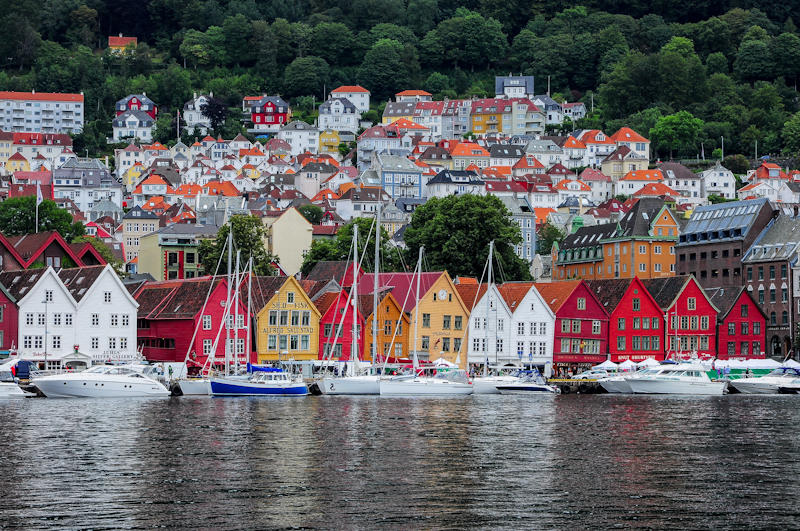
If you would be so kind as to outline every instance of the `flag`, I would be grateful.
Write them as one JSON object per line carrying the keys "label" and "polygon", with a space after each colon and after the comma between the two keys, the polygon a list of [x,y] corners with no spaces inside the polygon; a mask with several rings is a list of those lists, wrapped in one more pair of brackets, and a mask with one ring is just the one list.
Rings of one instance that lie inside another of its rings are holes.
{"label": "flag", "polygon": [[43,201],[43,198],[40,183],[37,183],[36,192],[36,206],[40,205]]}

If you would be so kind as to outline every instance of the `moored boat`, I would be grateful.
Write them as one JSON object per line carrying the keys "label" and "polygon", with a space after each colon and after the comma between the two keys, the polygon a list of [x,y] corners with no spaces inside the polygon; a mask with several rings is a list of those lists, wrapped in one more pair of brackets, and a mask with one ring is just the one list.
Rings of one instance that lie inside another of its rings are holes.
{"label": "moored boat", "polygon": [[293,377],[281,369],[275,368],[260,368],[247,379],[232,377],[214,377],[210,378],[211,395],[216,396],[307,396],[308,388],[302,379]]}
{"label": "moored boat", "polygon": [[691,395],[723,395],[727,386],[727,381],[711,381],[704,368],[698,364],[663,364],[658,367],[644,370],[633,375],[627,380],[633,394],[668,394]]}
{"label": "moored boat", "polygon": [[142,373],[141,366],[96,366],[81,372],[55,374],[42,376],[34,376],[32,382],[47,398],[76,398],[80,397],[91,398],[150,397],[166,397],[170,395],[169,390],[161,383]]}
{"label": "moored boat", "polygon": [[766,375],[758,377],[748,377],[731,380],[729,384],[741,393],[748,394],[778,394],[781,387],[791,389],[793,386],[800,387],[800,370],[794,368],[782,367],[773,371]]}
{"label": "moored boat", "polygon": [[560,389],[554,386],[548,385],[537,369],[532,371],[521,371],[516,382],[500,384],[496,386],[500,394],[530,394],[535,393],[556,394],[560,394]]}
{"label": "moored boat", "polygon": [[468,380],[465,370],[449,370],[447,371],[438,371],[435,375],[429,376],[411,374],[398,376],[380,381],[380,396],[444,396],[471,395],[473,391],[472,383]]}

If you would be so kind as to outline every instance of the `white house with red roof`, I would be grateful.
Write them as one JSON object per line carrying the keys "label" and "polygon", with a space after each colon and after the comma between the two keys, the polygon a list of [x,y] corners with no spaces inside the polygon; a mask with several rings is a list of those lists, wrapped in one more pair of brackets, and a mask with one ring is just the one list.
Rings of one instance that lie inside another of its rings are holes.
{"label": "white house with red roof", "polygon": [[[356,108],[359,114],[369,111],[370,99],[370,92],[364,87],[357,85],[343,85],[331,91],[330,96],[332,98],[344,98],[350,101]],[[357,131],[357,128],[352,130]]]}
{"label": "white house with red roof", "polygon": [[405,90],[395,94],[395,102],[411,102],[428,101],[432,101],[432,94],[423,90]]}
{"label": "white house with red roof", "polygon": [[652,170],[636,170],[628,172],[625,176],[616,183],[615,195],[623,194],[624,195],[633,195],[648,183],[664,182],[664,177],[662,171],[658,169]]}
{"label": "white house with red roof", "polygon": [[587,147],[587,161],[589,165],[596,167],[600,165],[603,159],[617,148],[616,143],[601,130],[585,130],[580,132],[577,138]]}
{"label": "white house with red roof", "polygon": [[518,160],[512,167],[512,175],[515,177],[519,177],[527,175],[544,175],[546,168],[533,154],[526,154]]}
{"label": "white house with red roof", "polygon": [[736,179],[733,172],[723,166],[718,160],[715,166],[706,170],[701,173],[702,178],[703,196],[706,197],[713,194],[729,199],[736,199]]}
{"label": "white house with red roof", "polygon": [[600,171],[590,167],[586,167],[579,176],[579,180],[588,185],[591,189],[591,198],[594,203],[598,204],[603,202],[612,197],[614,187],[611,178]]}
{"label": "white house with red roof", "polygon": [[649,160],[650,156],[650,141],[629,127],[623,127],[611,136],[611,140],[615,143],[617,147],[626,146],[631,150],[643,156]]}
{"label": "white house with red roof", "polygon": [[570,135],[561,147],[564,154],[564,159],[563,164],[567,167],[572,169],[588,165],[586,145],[575,137]]}
{"label": "white house with red roof", "polygon": [[592,190],[588,185],[578,180],[574,180],[564,179],[555,185],[554,188],[558,193],[559,205],[569,198],[579,198],[591,202]]}

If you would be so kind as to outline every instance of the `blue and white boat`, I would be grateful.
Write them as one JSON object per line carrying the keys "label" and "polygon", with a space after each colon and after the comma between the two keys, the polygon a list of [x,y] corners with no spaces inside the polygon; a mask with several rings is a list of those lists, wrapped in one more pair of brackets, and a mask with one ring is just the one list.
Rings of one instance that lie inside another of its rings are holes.
{"label": "blue and white boat", "polygon": [[548,385],[546,381],[541,375],[537,369],[532,370],[527,370],[519,371],[516,381],[497,384],[496,388],[500,394],[519,394],[542,393],[549,393],[556,394],[560,393],[560,389],[554,386]]}
{"label": "blue and white boat", "polygon": [[279,368],[275,368],[251,366],[253,372],[247,380],[237,376],[215,377],[210,378],[211,395],[216,396],[304,396],[308,394],[308,389],[302,378],[296,378]]}

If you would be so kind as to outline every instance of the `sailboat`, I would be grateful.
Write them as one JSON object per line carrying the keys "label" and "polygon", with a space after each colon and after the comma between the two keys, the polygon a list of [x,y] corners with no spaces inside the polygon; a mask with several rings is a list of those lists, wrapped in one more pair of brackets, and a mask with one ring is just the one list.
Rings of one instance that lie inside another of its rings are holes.
{"label": "sailboat", "polygon": [[[350,376],[333,377],[329,376],[323,377],[317,385],[323,394],[332,395],[380,395],[379,381],[381,376],[375,374],[355,374]],[[354,361],[356,373],[359,373],[359,355],[357,325],[358,297],[358,226],[354,224],[353,244],[354,248],[352,287],[348,301],[352,300],[353,308],[353,326],[350,359]],[[378,283],[379,271],[380,229],[380,208],[376,215],[375,268],[373,292],[373,313],[377,312]],[[377,316],[373,314],[373,352],[377,352],[376,348],[377,334]]]}
{"label": "sailboat", "polygon": [[473,387],[465,371],[459,369],[441,368],[435,368],[435,374],[429,375],[420,374],[420,369],[417,348],[419,312],[420,280],[424,247],[420,247],[416,272],[416,301],[414,315],[413,373],[380,380],[380,396],[436,396],[469,395],[473,393]]}

